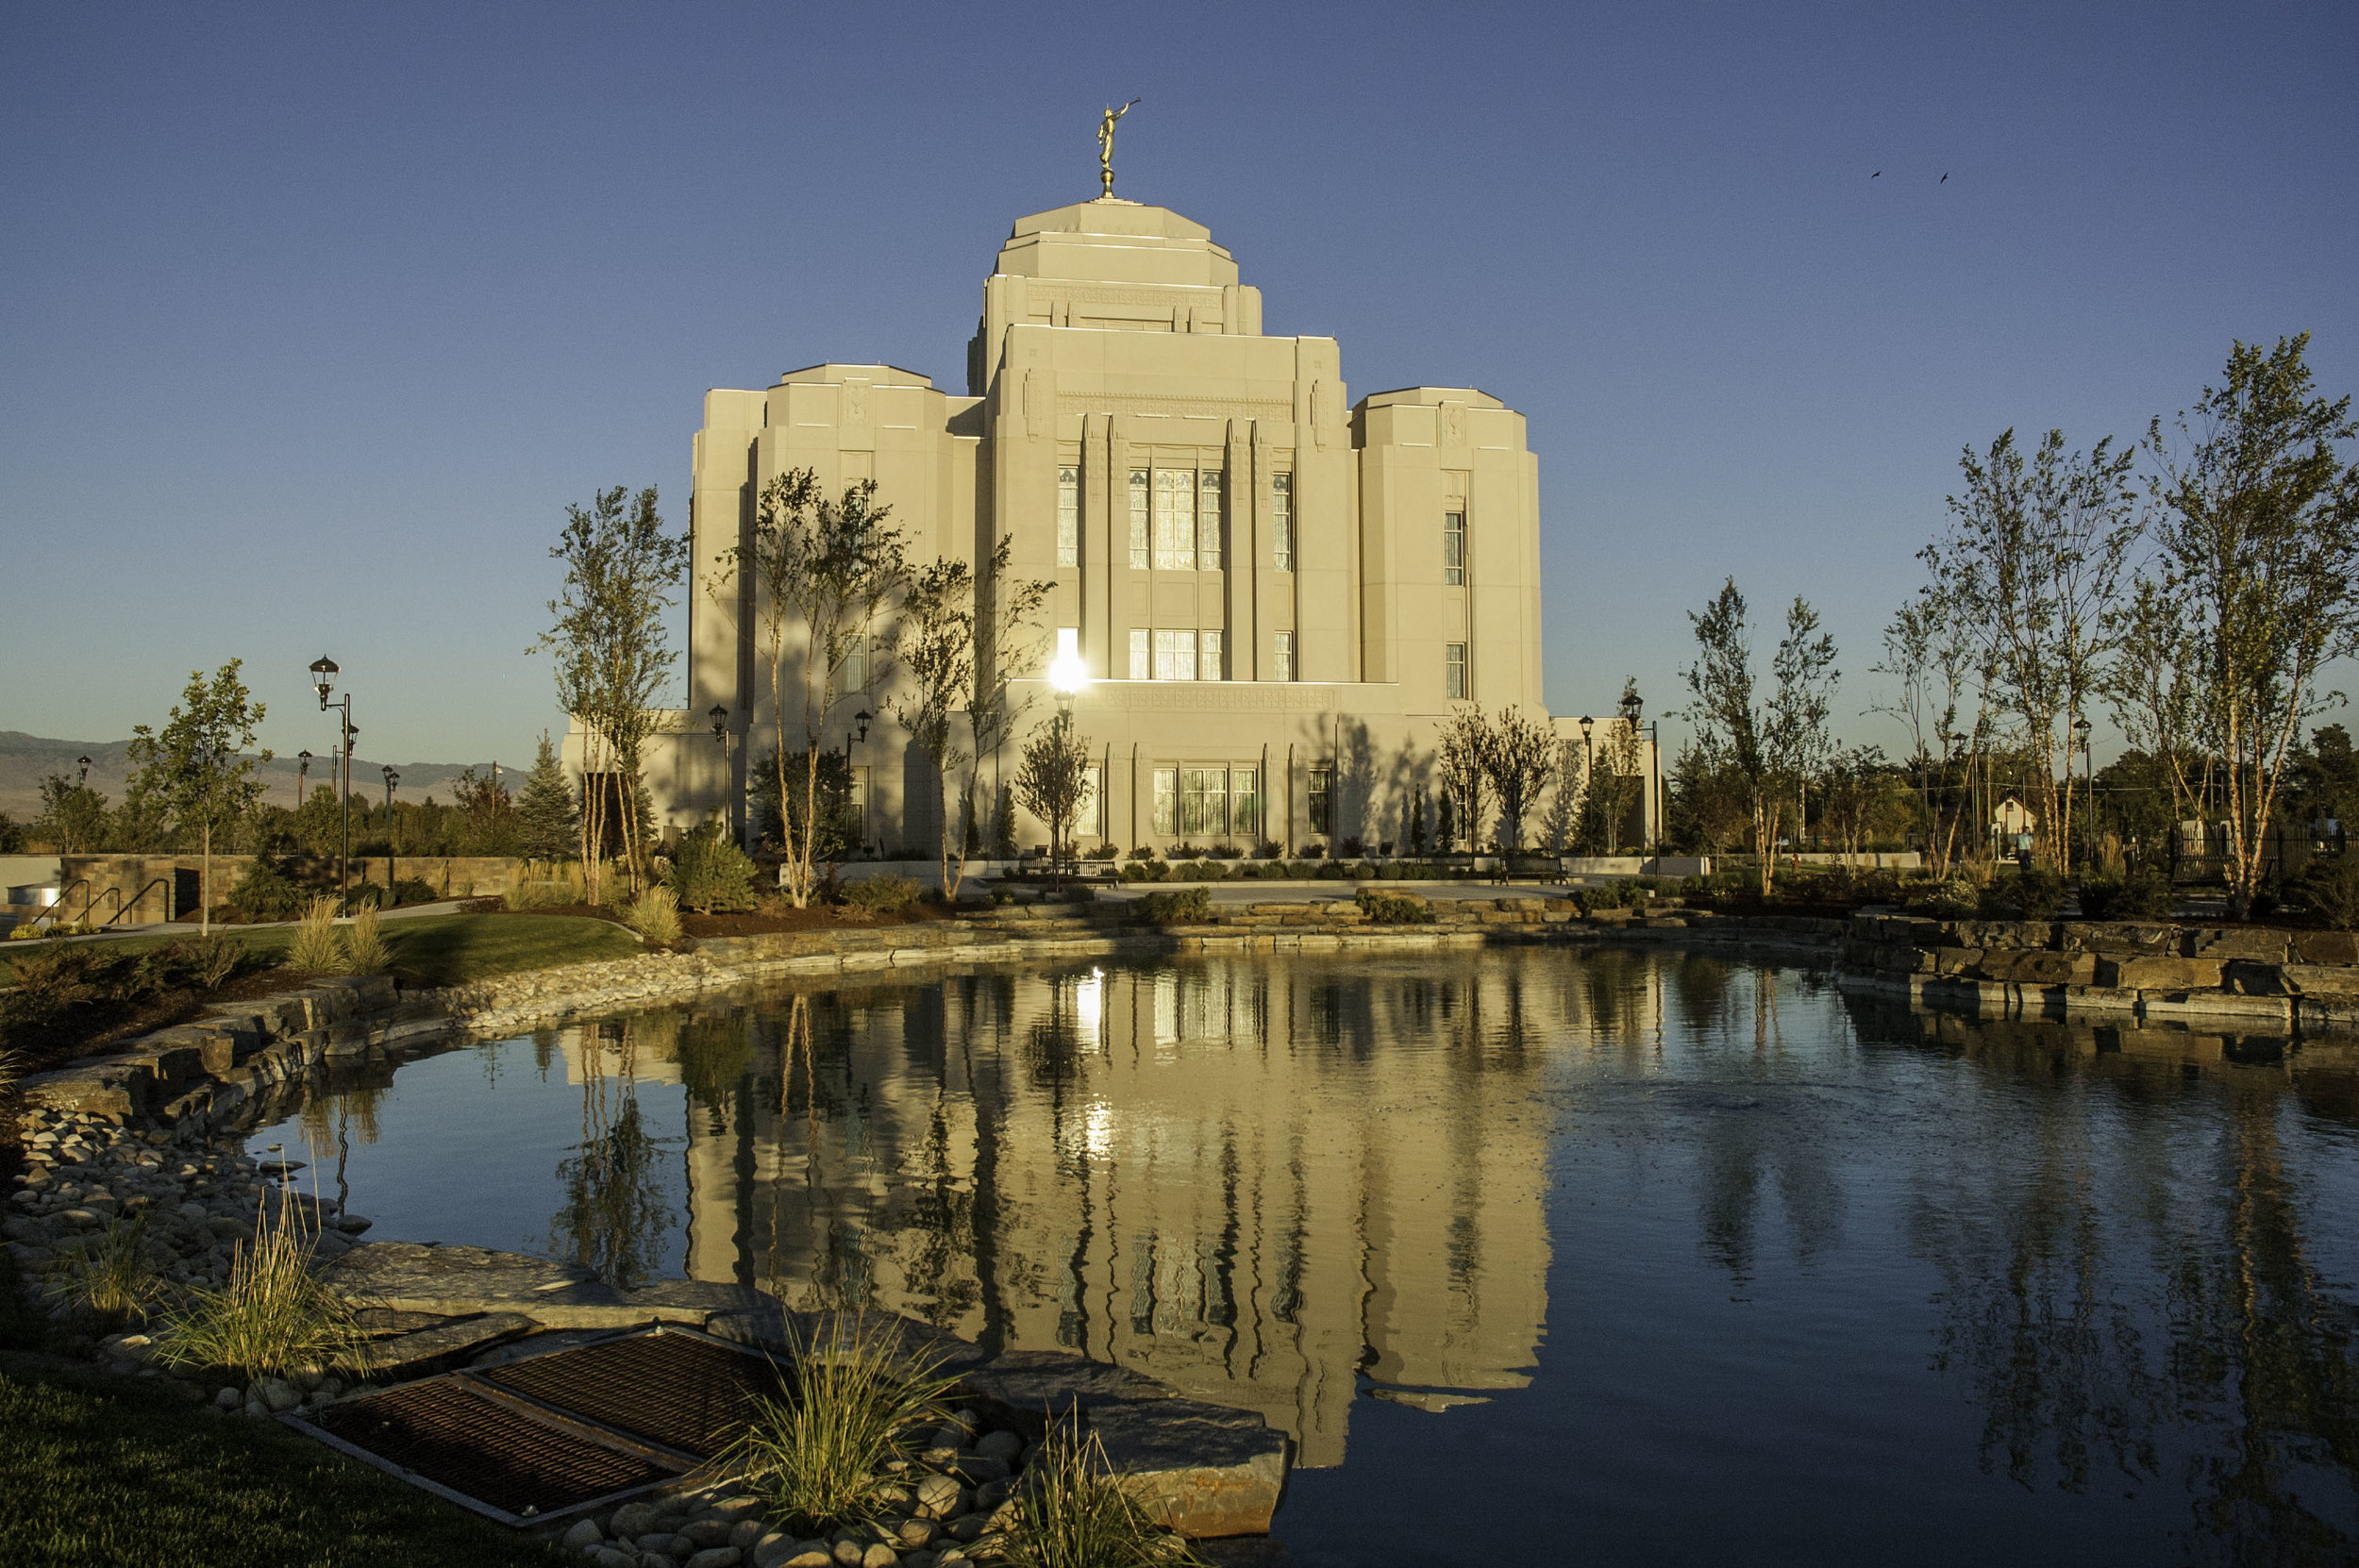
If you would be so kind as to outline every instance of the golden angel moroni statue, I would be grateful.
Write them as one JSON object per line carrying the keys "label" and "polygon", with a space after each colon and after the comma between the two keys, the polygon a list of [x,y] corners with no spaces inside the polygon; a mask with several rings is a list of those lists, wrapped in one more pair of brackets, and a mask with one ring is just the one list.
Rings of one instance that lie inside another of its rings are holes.
{"label": "golden angel moroni statue", "polygon": [[1142,99],[1135,98],[1118,108],[1108,107],[1105,110],[1096,136],[1100,153],[1101,175],[1101,199],[1112,199],[1113,177],[1112,156],[1116,122]]}

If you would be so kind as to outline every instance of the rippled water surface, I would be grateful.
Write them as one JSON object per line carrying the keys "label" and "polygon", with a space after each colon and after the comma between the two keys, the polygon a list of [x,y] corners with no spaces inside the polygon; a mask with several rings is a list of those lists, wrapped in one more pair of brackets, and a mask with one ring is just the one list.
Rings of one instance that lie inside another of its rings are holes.
{"label": "rippled water surface", "polygon": [[338,1081],[254,1143],[312,1143],[323,1188],[343,1183],[379,1238],[436,1240],[573,1257],[625,1281],[678,1276],[756,1284],[801,1306],[876,1301],[997,1345],[1074,1348],[1140,1368],[1196,1396],[1257,1409],[1296,1439],[1299,1462],[1278,1525],[1302,1563],[2351,1562],[2359,1552],[2359,1053],[2181,1033],[1935,1021],[1848,997],[1807,972],[1699,958],[1514,950],[1399,959],[1196,960],[975,975],[669,1009],[468,1048]]}

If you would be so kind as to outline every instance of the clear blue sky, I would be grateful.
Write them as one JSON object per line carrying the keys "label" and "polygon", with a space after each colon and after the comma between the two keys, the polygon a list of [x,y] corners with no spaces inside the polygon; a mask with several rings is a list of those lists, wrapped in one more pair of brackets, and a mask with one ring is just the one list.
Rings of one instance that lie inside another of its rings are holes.
{"label": "clear blue sky", "polygon": [[372,757],[521,760],[553,712],[546,662],[525,656],[554,584],[545,551],[566,503],[611,484],[657,484],[680,522],[701,393],[829,358],[902,364],[959,391],[983,276],[1015,216],[1095,194],[1095,118],[1103,103],[1144,95],[1119,140],[1120,192],[1204,221],[1265,293],[1267,331],[1337,336],[1353,395],[1415,382],[1479,385],[1526,412],[1542,465],[1549,705],[1562,713],[1606,708],[1630,672],[1659,709],[1672,702],[1691,609],[1733,572],[1765,622],[1798,590],[1821,606],[1844,650],[1843,730],[1872,739],[1873,644],[1952,488],[1957,449],[2012,425],[2132,437],[2217,375],[2231,342],[2309,329],[2325,388],[2359,390],[2359,9],[2342,5],[1277,7],[12,6],[0,23],[0,728],[103,739],[160,717],[190,669],[243,656],[278,749],[325,748],[302,667],[325,651],[344,664]]}

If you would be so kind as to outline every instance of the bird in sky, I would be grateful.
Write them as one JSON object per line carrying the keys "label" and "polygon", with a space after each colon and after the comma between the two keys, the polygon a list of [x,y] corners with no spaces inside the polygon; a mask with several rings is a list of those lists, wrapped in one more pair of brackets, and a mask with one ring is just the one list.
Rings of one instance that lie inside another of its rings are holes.
{"label": "bird in sky", "polygon": [[1881,176],[1882,171],[1880,170],[1872,174],[1870,177],[1873,178]]}
{"label": "bird in sky", "polygon": [[1949,176],[1949,173],[1945,172],[1937,183],[1945,183]]}

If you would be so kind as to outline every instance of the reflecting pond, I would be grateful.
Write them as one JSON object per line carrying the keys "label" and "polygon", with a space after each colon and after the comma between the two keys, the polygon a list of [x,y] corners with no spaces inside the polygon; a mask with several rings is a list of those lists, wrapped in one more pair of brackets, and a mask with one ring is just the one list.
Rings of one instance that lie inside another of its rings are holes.
{"label": "reflecting pond", "polygon": [[2346,1562],[2359,1550],[2359,1051],[2167,1031],[1960,1022],[1849,996],[1813,971],[1698,956],[1525,949],[1398,958],[1194,959],[964,975],[705,1001],[356,1071],[255,1131],[254,1144],[310,1143],[319,1177],[390,1237],[535,1251],[579,1259],[624,1282],[676,1276],[754,1284],[801,1307],[881,1303],[993,1345],[1071,1348],[1139,1368],[1195,1396],[1259,1410],[1296,1439],[1299,1463],[1278,1526],[1301,1563],[1595,1562]]}

